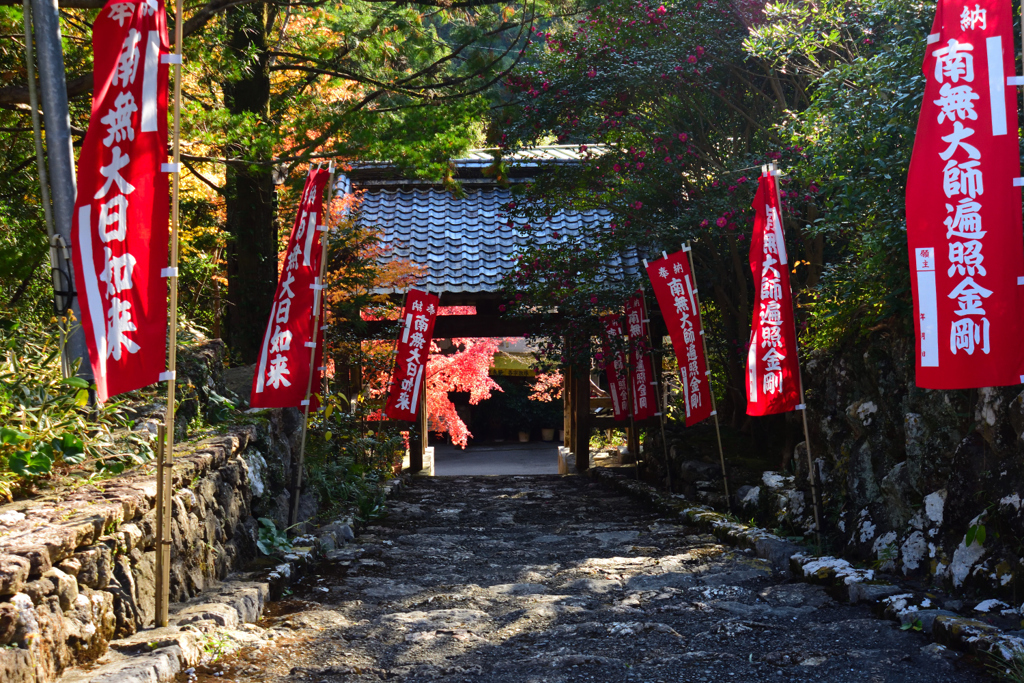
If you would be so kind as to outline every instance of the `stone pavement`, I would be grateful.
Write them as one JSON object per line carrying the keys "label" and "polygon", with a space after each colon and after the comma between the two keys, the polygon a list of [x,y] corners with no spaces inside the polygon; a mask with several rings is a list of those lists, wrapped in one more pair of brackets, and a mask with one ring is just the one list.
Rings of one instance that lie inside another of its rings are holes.
{"label": "stone pavement", "polygon": [[191,674],[191,681],[400,681],[483,681],[500,683],[782,681],[971,683],[990,680],[982,665],[930,644],[923,635],[873,617],[867,608],[834,603],[822,587],[784,582],[764,562],[669,521],[628,498],[584,477],[453,477],[415,480],[391,505],[392,514],[326,561],[260,624],[260,644],[243,649]]}

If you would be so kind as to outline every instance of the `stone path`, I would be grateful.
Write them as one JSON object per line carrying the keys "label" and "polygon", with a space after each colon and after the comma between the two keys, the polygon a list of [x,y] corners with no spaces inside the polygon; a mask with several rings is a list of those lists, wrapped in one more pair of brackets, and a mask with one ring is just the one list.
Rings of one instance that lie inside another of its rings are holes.
{"label": "stone path", "polygon": [[834,603],[821,587],[785,582],[760,560],[722,546],[711,537],[671,523],[629,499],[583,477],[459,477],[415,480],[392,504],[392,513],[353,544],[338,551],[262,624],[274,645],[242,650],[192,674],[191,680],[278,681],[476,681],[520,683],[716,681],[945,681],[963,683],[991,680],[982,667],[930,644],[924,636],[872,617],[867,609]]}

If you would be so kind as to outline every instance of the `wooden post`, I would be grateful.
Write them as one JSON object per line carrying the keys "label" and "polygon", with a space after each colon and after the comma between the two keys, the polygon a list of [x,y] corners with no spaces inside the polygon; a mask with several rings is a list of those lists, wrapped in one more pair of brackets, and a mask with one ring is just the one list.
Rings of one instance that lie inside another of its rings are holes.
{"label": "wooden post", "polygon": [[178,286],[177,274],[178,260],[179,196],[180,174],[180,130],[182,27],[182,0],[176,0],[175,48],[173,109],[171,227],[169,257],[169,293],[168,358],[167,371],[160,377],[167,380],[167,404],[162,439],[158,433],[157,496],[156,524],[157,528],[156,571],[156,601],[155,620],[157,627],[168,625],[169,595],[170,535],[171,507],[173,492],[173,453],[175,432],[176,348]]}
{"label": "wooden post", "polygon": [[[712,407],[712,414],[714,418],[724,490],[728,506],[731,512],[733,507],[730,495],[727,469],[725,463],[715,396],[711,385],[710,374],[707,378]],[[683,251],[688,254],[691,274],[694,280],[692,284],[696,307],[699,315],[700,307],[700,302],[696,278],[695,267],[691,247],[688,243],[683,246]],[[709,359],[706,338],[706,334],[701,335],[705,361],[705,365]],[[703,331],[703,321],[701,317],[701,327]],[[688,390],[684,386],[684,391]]]}
{"label": "wooden post", "polygon": [[573,411],[574,423],[572,449],[574,453],[577,472],[581,473],[589,468],[590,406],[590,375],[588,369],[575,367],[573,371],[574,401]]}
{"label": "wooden post", "polygon": [[563,447],[571,450],[572,442],[573,409],[572,404],[573,388],[572,383],[573,379],[571,367],[567,367],[562,370],[563,376]]}
{"label": "wooden post", "polygon": [[[310,350],[310,363],[305,398],[302,403],[303,407],[303,419],[301,431],[299,456],[295,476],[295,482],[292,494],[292,505],[289,517],[289,527],[299,523],[298,518],[304,462],[304,453],[308,429],[309,409],[311,399],[313,378],[316,372],[317,345],[324,343],[319,335],[322,316],[321,312],[324,306],[325,300],[323,293],[329,239],[331,224],[331,207],[333,196],[334,170],[332,161],[327,189],[326,206],[324,210],[324,229],[321,239],[321,261],[318,276],[314,285],[313,323],[312,328],[312,346]],[[319,230],[321,226],[314,226]]]}
{"label": "wooden post", "polygon": [[[808,424],[806,404],[802,374],[802,368],[799,361],[799,341],[794,351],[797,355],[797,360],[800,391],[800,405],[796,408],[802,412],[802,421],[804,430],[808,464],[808,474],[815,520],[815,531],[816,541],[820,551],[821,545],[821,505],[817,490]],[[777,165],[773,162],[770,166],[769,172],[776,178],[776,187],[777,199],[781,213],[783,204],[782,204],[779,179],[781,172]],[[794,316],[794,331],[796,321]]]}

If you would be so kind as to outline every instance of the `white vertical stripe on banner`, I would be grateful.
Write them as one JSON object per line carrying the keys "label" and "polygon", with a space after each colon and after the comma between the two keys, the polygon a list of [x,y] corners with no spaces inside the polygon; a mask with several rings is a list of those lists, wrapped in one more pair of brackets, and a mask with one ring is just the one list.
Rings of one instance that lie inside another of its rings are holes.
{"label": "white vertical stripe on banner", "polygon": [[410,331],[412,327],[413,317],[413,313],[407,314],[405,326],[403,331],[402,340],[401,338],[402,343],[407,343]]}
{"label": "white vertical stripe on banner", "polygon": [[411,409],[414,413],[418,404],[418,395],[420,390],[424,367],[423,365],[420,365],[416,375],[414,389],[411,402]]}
{"label": "white vertical stripe on banner", "polygon": [[680,374],[682,382],[685,405],[686,418],[689,418],[691,413],[690,396],[688,387],[687,370],[680,366]]}
{"label": "white vertical stripe on banner", "polygon": [[91,204],[79,207],[78,218],[79,229],[78,236],[78,243],[81,253],[88,304],[99,361],[99,373],[101,377],[106,378],[107,348],[105,330],[105,318],[94,261],[93,252],[91,225]]}
{"label": "white vertical stripe on banner", "polygon": [[699,313],[697,309],[697,306],[693,288],[691,283],[689,274],[687,274],[685,278],[687,289],[688,295],[691,305],[691,309],[694,315],[699,317]]}
{"label": "white vertical stripe on banner", "polygon": [[776,240],[776,245],[778,249],[779,258],[781,265],[787,265],[788,260],[781,220],[778,211],[766,204],[766,214],[772,217],[771,223],[773,228]]}
{"label": "white vertical stripe on banner", "polygon": [[935,267],[935,248],[918,248],[915,253],[917,269],[918,300],[919,308],[921,340],[921,354],[920,363],[922,367],[939,367],[939,356],[938,347],[939,343]]}
{"label": "white vertical stripe on banner", "polygon": [[618,383],[619,379],[617,375],[616,386],[610,386],[609,390],[613,403],[613,407],[615,414],[621,414],[618,393]]}
{"label": "white vertical stripe on banner", "polygon": [[140,119],[140,132],[158,132],[157,101],[158,82],[160,55],[160,37],[158,31],[149,31],[146,43],[142,91],[142,105]]}
{"label": "white vertical stripe on banner", "polygon": [[748,352],[748,359],[747,359],[749,388],[748,401],[755,403],[759,401],[756,382],[756,363],[757,359],[755,345],[756,337],[756,333],[752,330]]}
{"label": "white vertical stripe on banner", "polygon": [[1003,53],[1001,36],[995,36],[986,38],[989,88],[993,136],[1007,135],[1006,104],[1007,87],[1003,69]]}
{"label": "white vertical stripe on banner", "polygon": [[307,221],[304,249],[303,266],[311,266],[310,257],[314,236],[316,233],[316,216],[315,212],[311,212],[308,216]]}
{"label": "white vertical stripe on banner", "polygon": [[264,389],[265,373],[268,354],[268,349],[270,340],[273,334],[274,319],[279,302],[275,301],[272,307],[267,332],[265,333],[263,345],[261,353],[256,386],[256,393],[262,393]]}

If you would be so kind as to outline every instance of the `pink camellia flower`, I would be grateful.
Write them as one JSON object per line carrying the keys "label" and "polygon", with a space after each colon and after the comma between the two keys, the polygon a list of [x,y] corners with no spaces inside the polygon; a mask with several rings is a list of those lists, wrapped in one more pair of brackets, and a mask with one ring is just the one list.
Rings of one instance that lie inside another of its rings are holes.
{"label": "pink camellia flower", "polygon": [[685,143],[688,139],[688,134],[684,133],[680,133],[678,136],[679,141]]}
{"label": "pink camellia flower", "polygon": [[598,300],[598,296],[594,295],[590,297],[590,303],[593,304],[597,304]]}
{"label": "pink camellia flower", "polygon": [[646,155],[646,151],[642,150],[641,150],[636,153],[636,155],[639,159],[643,159]]}
{"label": "pink camellia flower", "polygon": [[596,70],[592,68],[586,73],[589,78],[593,78],[596,77]]}
{"label": "pink camellia flower", "polygon": [[719,185],[720,184],[718,180],[714,180],[711,185],[713,188],[717,188]]}
{"label": "pink camellia flower", "polygon": [[613,171],[617,173],[621,172],[621,166],[617,163],[613,165]]}
{"label": "pink camellia flower", "polygon": [[667,163],[665,164],[671,163],[671,157],[669,156],[665,156],[663,160],[663,163]]}
{"label": "pink camellia flower", "polygon": [[738,184],[743,184],[743,183],[747,182],[748,178],[745,176],[741,176],[737,181]]}
{"label": "pink camellia flower", "polygon": [[734,222],[729,222],[727,226],[727,227],[730,231],[734,231],[737,230],[738,225]]}
{"label": "pink camellia flower", "polygon": [[498,306],[500,312],[504,312],[506,310],[506,306],[503,304],[502,304]]}
{"label": "pink camellia flower", "polygon": [[662,5],[658,8],[657,13],[660,15],[665,15],[667,11],[664,5]]}
{"label": "pink camellia flower", "polygon": [[635,202],[634,207],[637,211],[638,210],[642,209],[643,205],[644,204],[640,201],[636,201],[638,202]]}
{"label": "pink camellia flower", "polygon": [[643,162],[638,162],[636,165],[636,170],[638,171],[642,171],[644,164]]}
{"label": "pink camellia flower", "polygon": [[520,293],[517,293],[515,296],[516,300],[522,300],[522,296],[524,296]]}
{"label": "pink camellia flower", "polygon": [[737,237],[737,241],[742,241],[745,239],[745,235],[743,234],[739,234]]}
{"label": "pink camellia flower", "polygon": [[555,239],[559,239],[560,236],[558,232],[556,231],[555,230],[552,234],[552,237]]}
{"label": "pink camellia flower", "polygon": [[730,193],[736,192],[735,191],[739,188],[735,185],[731,185],[727,188]]}
{"label": "pink camellia flower", "polygon": [[716,220],[716,225],[721,228],[726,226],[727,222],[728,222],[726,218],[724,216],[720,217]]}
{"label": "pink camellia flower", "polygon": [[706,219],[705,219],[700,222],[700,227],[703,228],[707,228],[710,224],[708,220]]}
{"label": "pink camellia flower", "polygon": [[696,56],[694,55],[688,55],[687,60],[690,64],[694,64],[698,61]]}
{"label": "pink camellia flower", "polygon": [[815,184],[817,183],[811,183],[810,187],[809,185],[809,190],[811,193],[815,193],[819,192],[819,187]]}
{"label": "pink camellia flower", "polygon": [[695,49],[696,54],[699,58],[705,54],[705,49],[701,46],[697,46]]}

